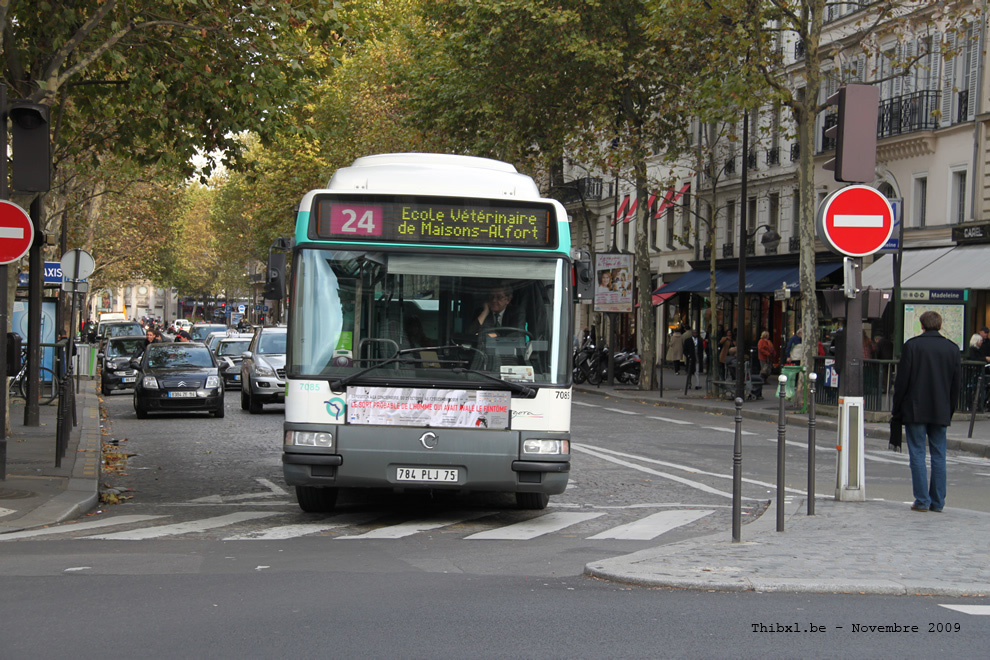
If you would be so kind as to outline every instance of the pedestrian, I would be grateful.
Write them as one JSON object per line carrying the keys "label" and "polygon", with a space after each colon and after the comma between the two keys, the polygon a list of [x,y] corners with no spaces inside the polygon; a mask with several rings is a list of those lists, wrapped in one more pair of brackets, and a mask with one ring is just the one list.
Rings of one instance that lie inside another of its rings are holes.
{"label": "pedestrian", "polygon": [[784,351],[784,359],[786,363],[793,364],[796,360],[796,356],[794,353],[795,348],[802,343],[803,328],[798,328],[792,336],[786,343]]}
{"label": "pedestrian", "polygon": [[723,336],[719,339],[719,349],[718,358],[720,365],[722,377],[727,380],[732,380],[733,378],[727,368],[727,361],[730,354],[734,356],[735,340],[732,330],[727,330]]}
{"label": "pedestrian", "polygon": [[683,331],[681,326],[677,326],[671,334],[666,357],[668,364],[673,365],[675,374],[679,374],[683,357]]}
{"label": "pedestrian", "polygon": [[[946,489],[946,432],[957,404],[961,385],[961,366],[959,346],[941,335],[942,317],[935,311],[926,311],[919,318],[923,332],[903,345],[895,379],[892,415],[903,423],[908,447],[914,499],[911,510],[942,512],[945,503]],[[926,438],[930,454],[931,472],[929,481],[926,467]]]}
{"label": "pedestrian", "polygon": [[978,332],[972,335],[969,341],[969,347],[967,355],[967,359],[973,361],[984,362],[984,358],[981,349],[984,340],[981,334]]}
{"label": "pedestrian", "polygon": [[990,338],[990,330],[988,330],[987,326],[983,326],[978,331],[983,340],[980,347],[981,362],[990,363],[990,341],[987,340]]}
{"label": "pedestrian", "polygon": [[773,356],[774,348],[768,331],[764,330],[761,334],[758,343],[757,350],[758,358],[760,362],[760,376],[765,383],[769,378],[771,374],[773,365]]}
{"label": "pedestrian", "polygon": [[695,384],[693,389],[701,389],[701,383],[700,368],[703,358],[703,353],[701,341],[698,337],[694,335],[693,330],[689,328],[684,331],[684,337],[682,343],[682,350],[686,371],[686,380],[685,391],[691,388],[692,380]]}

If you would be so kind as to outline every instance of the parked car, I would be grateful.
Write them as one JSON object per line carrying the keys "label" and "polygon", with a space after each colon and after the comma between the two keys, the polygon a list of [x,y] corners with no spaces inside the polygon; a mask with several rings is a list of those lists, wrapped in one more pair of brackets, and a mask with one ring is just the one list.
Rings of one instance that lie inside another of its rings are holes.
{"label": "parked car", "polygon": [[196,411],[206,411],[218,418],[224,417],[224,387],[215,357],[204,344],[191,342],[151,343],[140,358],[135,358],[131,363],[140,371],[134,394],[133,405],[138,419],[146,418],[149,412]]}
{"label": "parked car", "polygon": [[218,362],[220,371],[226,386],[241,389],[241,370],[242,354],[248,350],[252,338],[251,334],[237,334],[221,338],[217,343],[214,352]]}
{"label": "parked car", "polygon": [[193,325],[189,332],[191,336],[191,340],[195,342],[204,342],[209,335],[214,332],[227,332],[227,326],[223,324],[207,323],[198,323]]}
{"label": "parked car", "polygon": [[262,412],[264,403],[284,403],[287,331],[285,327],[259,327],[256,331],[247,351],[243,352],[243,359],[241,365],[241,408],[255,414]]}
{"label": "parked car", "polygon": [[101,379],[101,391],[103,395],[108,396],[116,389],[130,389],[135,387],[138,374],[137,370],[131,363],[131,359],[137,356],[143,351],[146,340],[144,335],[138,336],[125,336],[109,338],[100,356],[102,360]]}

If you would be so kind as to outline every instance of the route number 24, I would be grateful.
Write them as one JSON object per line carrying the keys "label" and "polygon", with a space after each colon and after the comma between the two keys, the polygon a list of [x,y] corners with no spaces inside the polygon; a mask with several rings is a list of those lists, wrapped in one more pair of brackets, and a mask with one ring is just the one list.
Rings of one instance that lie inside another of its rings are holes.
{"label": "route number 24", "polygon": [[335,234],[340,234],[380,236],[382,232],[381,209],[375,206],[358,206],[335,207],[332,212],[331,225],[331,231]]}

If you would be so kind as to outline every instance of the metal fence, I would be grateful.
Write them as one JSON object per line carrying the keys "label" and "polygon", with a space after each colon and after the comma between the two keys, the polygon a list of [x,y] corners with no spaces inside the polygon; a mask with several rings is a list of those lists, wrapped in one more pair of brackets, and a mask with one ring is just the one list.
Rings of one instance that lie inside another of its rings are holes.
{"label": "metal fence", "polygon": [[[864,387],[863,392],[866,411],[879,412],[891,412],[893,396],[893,386],[898,362],[894,360],[885,360],[865,359],[863,366]],[[979,378],[985,367],[979,362],[962,361],[962,386],[956,412],[963,413],[972,412],[975,403],[977,412],[985,412],[989,410],[987,389],[990,388],[990,373],[987,374],[980,402],[976,401],[977,391],[979,387]],[[815,360],[815,370],[818,376],[815,394],[816,405],[836,406],[838,402],[838,392],[837,379],[833,372],[834,358],[818,356]]]}

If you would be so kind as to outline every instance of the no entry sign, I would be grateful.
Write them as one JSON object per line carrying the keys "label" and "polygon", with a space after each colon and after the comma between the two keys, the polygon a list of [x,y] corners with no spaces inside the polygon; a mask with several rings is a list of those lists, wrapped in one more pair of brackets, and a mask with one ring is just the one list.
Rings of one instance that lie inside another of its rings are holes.
{"label": "no entry sign", "polygon": [[27,253],[32,244],[34,236],[34,226],[29,216],[20,206],[5,200],[0,200],[0,264],[7,264],[17,261]]}
{"label": "no entry sign", "polygon": [[887,198],[874,188],[861,185],[855,185],[838,190],[827,197],[818,208],[817,223],[818,235],[832,252],[851,257],[861,257],[875,253],[886,244],[893,230],[893,210]]}

